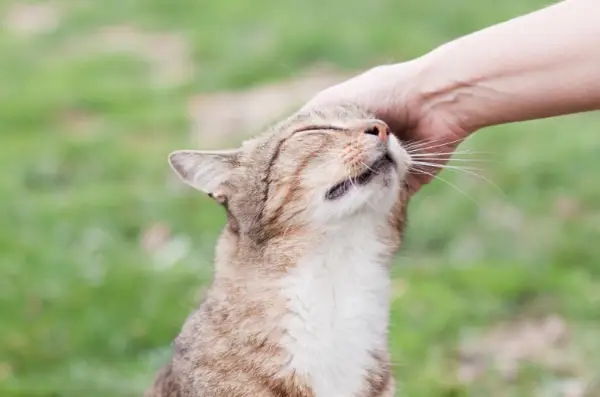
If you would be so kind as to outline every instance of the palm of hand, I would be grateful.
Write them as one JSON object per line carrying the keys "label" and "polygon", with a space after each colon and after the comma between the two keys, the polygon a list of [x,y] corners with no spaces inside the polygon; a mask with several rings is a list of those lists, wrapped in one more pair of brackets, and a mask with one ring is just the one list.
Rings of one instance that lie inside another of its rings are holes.
{"label": "palm of hand", "polygon": [[400,65],[377,67],[335,86],[329,88],[319,93],[302,108],[307,109],[327,105],[353,103],[374,113],[376,117],[387,123],[414,159],[406,182],[412,195],[424,185],[430,182],[449,160],[459,144],[469,135],[451,115],[442,115],[429,108],[419,96],[415,82],[419,67],[418,62],[412,61]]}

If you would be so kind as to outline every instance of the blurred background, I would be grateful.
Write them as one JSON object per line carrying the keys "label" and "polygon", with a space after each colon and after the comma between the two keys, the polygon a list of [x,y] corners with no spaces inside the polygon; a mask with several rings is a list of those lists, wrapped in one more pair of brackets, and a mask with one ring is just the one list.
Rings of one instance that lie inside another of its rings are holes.
{"label": "blurred background", "polygon": [[[226,147],[296,109],[319,90],[376,64],[410,59],[456,37],[549,4],[550,0],[440,0],[216,1],[168,0],[59,0],[45,1],[1,0],[0,5],[0,321],[0,397],[139,396],[169,354],[169,345],[189,312],[196,306],[211,275],[213,244],[225,220],[219,208],[172,177],[165,158],[175,148]],[[476,172],[445,171],[412,200],[407,240],[395,266],[391,339],[395,373],[403,396],[429,397],[482,396],[600,396],[600,325],[600,116],[588,114],[490,128],[475,135],[460,148],[470,149]]]}

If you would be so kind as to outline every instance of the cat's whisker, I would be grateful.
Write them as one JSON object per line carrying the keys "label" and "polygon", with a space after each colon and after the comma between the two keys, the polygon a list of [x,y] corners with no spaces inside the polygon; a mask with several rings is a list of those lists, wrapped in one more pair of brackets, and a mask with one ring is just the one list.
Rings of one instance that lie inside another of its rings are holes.
{"label": "cat's whisker", "polygon": [[423,161],[429,160],[438,161],[443,161],[448,162],[455,161],[476,162],[480,162],[484,163],[489,162],[489,160],[473,158],[456,157],[446,156],[413,156],[415,155],[409,157],[414,160]]}
{"label": "cat's whisker", "polygon": [[354,178],[357,176],[353,175],[348,178],[348,179],[350,183],[351,184],[353,189],[356,190],[358,189],[354,182]]}
{"label": "cat's whisker", "polygon": [[422,145],[424,146],[419,146],[419,150],[428,151],[435,148],[447,146],[450,146],[456,143],[458,143],[464,140],[464,138],[460,138],[450,141],[443,141],[442,139],[442,143],[436,144],[432,146]]}
{"label": "cat's whisker", "polygon": [[464,154],[492,154],[488,152],[476,151],[469,149],[462,149],[464,150],[460,150],[438,151],[433,151],[419,152],[417,151],[412,154],[445,154],[449,155]]}
{"label": "cat's whisker", "polygon": [[440,142],[445,138],[442,137],[437,137],[439,138],[431,139],[426,139],[414,141],[403,141],[402,143],[403,147],[408,148],[416,148]]}
{"label": "cat's whisker", "polygon": [[457,154],[476,154],[471,150],[467,149],[457,150],[452,150],[451,145],[456,141],[451,141],[449,142],[444,142],[435,144],[418,146],[408,147],[405,146],[404,148],[408,153],[412,155],[417,154],[423,154],[436,152],[437,153],[446,153],[450,155]]}
{"label": "cat's whisker", "polygon": [[459,154],[457,155],[450,154],[432,153],[430,154],[426,153],[421,154],[411,154],[410,158],[418,160],[428,160],[445,161],[447,162],[455,160],[458,161],[468,161],[475,162],[488,163],[493,162],[493,160],[484,158],[467,156]]}
{"label": "cat's whisker", "polygon": [[[504,195],[504,191],[496,184],[492,181],[486,177],[476,172],[477,171],[481,171],[483,170],[474,167],[458,166],[446,165],[424,162],[413,162],[412,164],[419,166],[430,167],[440,169],[447,169],[456,171],[460,171],[477,178],[489,184],[493,187],[499,192]],[[418,170],[418,168],[413,168],[413,170]]]}
{"label": "cat's whisker", "polygon": [[445,164],[432,163],[428,162],[420,161],[412,161],[411,164],[414,165],[444,169],[452,169],[460,171],[467,170],[476,171],[482,171],[482,169],[474,167],[464,166],[456,166]]}
{"label": "cat's whisker", "polygon": [[462,151],[448,151],[420,152],[416,152],[410,153],[411,158],[412,157],[417,156],[444,156],[449,157],[465,155],[476,155],[487,154],[484,152],[476,152],[468,150],[464,150]]}
{"label": "cat's whisker", "polygon": [[438,176],[424,170],[420,169],[413,169],[412,171],[422,174],[427,175],[435,179],[437,179],[445,183],[456,190],[458,192],[465,196],[465,197],[479,206],[480,204],[465,192],[453,184],[442,178]]}
{"label": "cat's whisker", "polygon": [[431,143],[435,143],[435,146],[430,146],[424,145],[422,146],[427,147],[427,149],[432,149],[437,147],[446,146],[461,142],[465,139],[463,138],[458,138],[451,141],[446,141],[443,137],[439,139],[438,138],[436,143],[436,141],[429,142]]}
{"label": "cat's whisker", "polygon": [[380,173],[374,170],[363,161],[362,160],[360,161],[361,165],[362,165],[369,170],[375,173],[375,174],[379,174]]}

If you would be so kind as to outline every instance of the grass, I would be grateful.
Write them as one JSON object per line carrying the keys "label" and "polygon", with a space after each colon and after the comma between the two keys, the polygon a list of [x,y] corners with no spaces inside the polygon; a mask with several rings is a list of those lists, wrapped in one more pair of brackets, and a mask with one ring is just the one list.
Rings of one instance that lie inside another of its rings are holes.
{"label": "grass", "polygon": [[[327,61],[341,68],[354,69],[414,57],[452,38],[537,8],[547,2],[541,0],[471,1],[300,1],[278,2],[264,0],[207,2],[153,0],[55,1],[62,14],[55,32],[25,37],[6,27],[0,29],[0,228],[0,395],[7,397],[135,396],[141,393],[168,352],[169,345],[211,274],[212,244],[225,218],[207,200],[170,183],[165,158],[168,151],[190,145],[187,99],[198,92],[241,87],[290,76],[317,61]],[[499,187],[465,175],[444,172],[440,176],[458,187],[464,194],[438,180],[413,199],[406,245],[396,264],[391,336],[396,376],[404,396],[550,396],[559,395],[561,380],[590,378],[600,366],[600,345],[597,331],[600,318],[600,206],[598,114],[587,114],[491,128],[474,136],[464,147],[486,153],[485,176]],[[560,369],[534,360],[523,365],[514,379],[506,380],[492,369],[471,382],[460,382],[456,375],[461,362],[457,348],[466,335],[481,335],[500,322],[548,315],[559,315],[570,329],[569,351],[576,356],[574,364],[564,355]],[[150,63],[132,52],[110,54],[95,50],[94,29],[123,23],[150,32],[169,32],[183,37],[190,46],[195,72],[183,86],[157,86]],[[158,255],[144,249],[140,237],[154,224],[168,225],[175,239]],[[0,5],[2,20],[16,1],[7,0]],[[68,49],[76,40],[86,51],[76,56]]]}

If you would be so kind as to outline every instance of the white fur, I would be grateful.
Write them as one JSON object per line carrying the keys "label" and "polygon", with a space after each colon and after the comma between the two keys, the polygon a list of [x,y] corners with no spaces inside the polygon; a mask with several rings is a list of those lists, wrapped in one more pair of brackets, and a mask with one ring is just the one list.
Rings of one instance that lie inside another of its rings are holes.
{"label": "white fur", "polygon": [[[395,169],[376,176],[367,186],[353,186],[349,192],[339,199],[328,201],[324,199],[325,193],[331,186],[333,182],[342,179],[342,177],[335,175],[336,171],[345,169],[331,160],[327,165],[311,175],[307,185],[323,186],[315,195],[315,199],[311,204],[311,222],[317,227],[326,227],[334,223],[349,217],[354,217],[358,210],[370,210],[373,216],[375,212],[383,215],[388,214],[396,200],[401,181],[405,178],[411,160],[409,155],[395,136],[390,135],[387,146],[388,152],[396,162]],[[368,154],[371,162],[382,154],[382,147],[372,146]]]}
{"label": "white fur", "polygon": [[396,162],[396,169],[398,174],[403,178],[407,172],[410,166],[411,162],[411,158],[407,151],[401,145],[398,139],[394,135],[390,135],[388,141],[388,150],[390,154]]}
{"label": "white fur", "polygon": [[385,221],[382,215],[367,211],[326,231],[320,244],[305,257],[284,280],[283,292],[289,303],[290,314],[285,320],[286,336],[282,343],[292,357],[287,369],[307,378],[317,397],[353,397],[366,388],[365,382],[367,371],[374,369],[375,362],[370,353],[377,351],[386,351],[389,304],[389,279],[387,266],[380,255],[386,248],[375,237],[377,225]]}
{"label": "white fur", "polygon": [[376,235],[387,226],[387,218],[397,198],[400,182],[407,170],[409,156],[394,137],[390,137],[387,148],[396,161],[396,169],[378,176],[367,185],[357,187],[338,199],[330,202],[318,199],[313,203],[312,226],[323,232],[317,243],[311,244],[308,253],[283,280],[282,291],[287,300],[290,313],[284,320],[285,335],[283,345],[291,357],[287,370],[307,378],[317,397],[355,397],[366,390],[366,374],[375,368],[376,362],[371,353],[387,351],[387,331],[389,319],[389,275],[386,254],[390,249]]}

